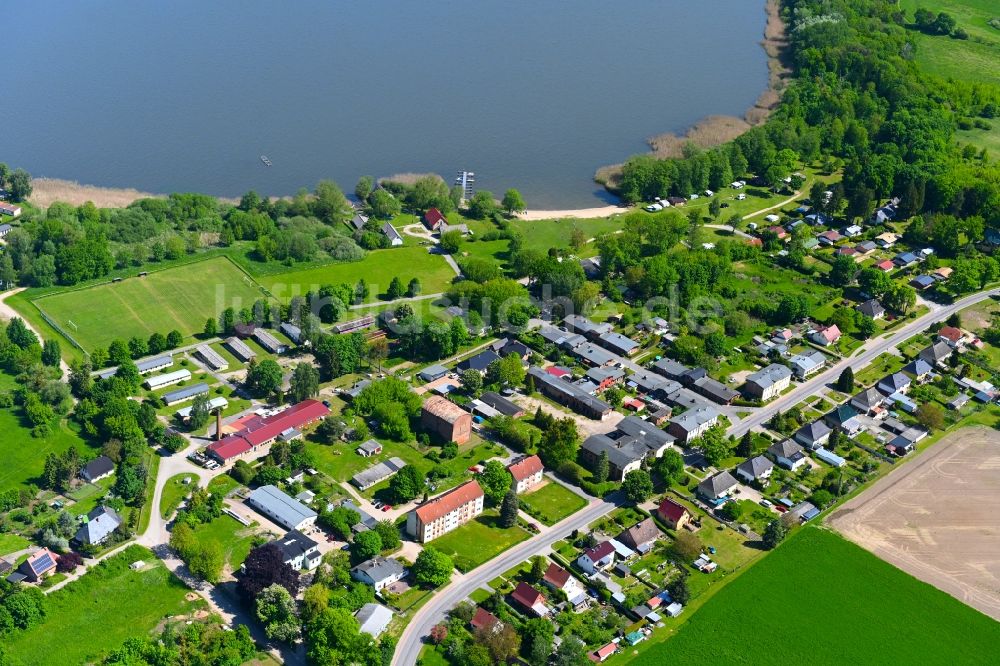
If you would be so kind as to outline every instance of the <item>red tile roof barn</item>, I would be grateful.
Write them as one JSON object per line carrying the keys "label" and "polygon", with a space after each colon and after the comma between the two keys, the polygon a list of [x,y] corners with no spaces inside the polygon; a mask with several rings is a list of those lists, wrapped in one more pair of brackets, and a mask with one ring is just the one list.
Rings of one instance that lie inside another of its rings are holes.
{"label": "red tile roof barn", "polygon": [[423,404],[423,409],[433,415],[449,423],[453,423],[469,413],[454,403],[441,396],[433,396]]}
{"label": "red tile roof barn", "polygon": [[508,468],[515,482],[519,482],[532,476],[543,470],[543,466],[540,459],[536,454],[522,459],[510,465]]}
{"label": "red tile roof barn", "polygon": [[273,439],[288,429],[300,428],[329,414],[329,410],[322,402],[315,400],[305,400],[273,416],[265,417],[254,416],[245,421],[243,429],[210,445],[207,450],[217,458],[225,461],[251,450],[256,446]]}
{"label": "red tile roof barn", "polygon": [[435,498],[415,509],[416,514],[425,526],[434,521],[471,502],[484,495],[482,489],[474,479],[462,485]]}

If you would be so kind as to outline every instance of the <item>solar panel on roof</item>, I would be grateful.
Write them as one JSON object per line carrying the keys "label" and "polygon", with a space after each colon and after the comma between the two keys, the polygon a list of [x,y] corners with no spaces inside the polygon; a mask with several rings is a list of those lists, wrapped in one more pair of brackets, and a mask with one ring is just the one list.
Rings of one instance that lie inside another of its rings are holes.
{"label": "solar panel on roof", "polygon": [[48,552],[44,552],[33,562],[33,568],[37,571],[45,570],[55,565]]}

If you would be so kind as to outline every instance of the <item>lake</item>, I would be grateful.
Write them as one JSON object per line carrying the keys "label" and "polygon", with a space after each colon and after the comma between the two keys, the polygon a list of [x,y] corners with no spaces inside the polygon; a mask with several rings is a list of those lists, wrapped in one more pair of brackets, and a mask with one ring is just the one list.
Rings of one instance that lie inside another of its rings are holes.
{"label": "lake", "polygon": [[[508,187],[519,187],[532,209],[599,206],[602,190],[591,181],[595,168],[646,150],[646,138],[666,131],[682,131],[707,114],[741,115],[767,86],[767,59],[759,44],[766,19],[762,0],[499,1],[399,0],[270,2],[265,0],[73,1],[5,0],[4,98],[0,111],[0,160],[38,175],[155,192],[195,191],[234,197],[250,189],[281,196],[329,177],[351,192],[358,176],[434,171],[451,180],[459,169],[475,171],[478,187],[498,194]],[[259,161],[263,153],[272,160],[271,168]]]}

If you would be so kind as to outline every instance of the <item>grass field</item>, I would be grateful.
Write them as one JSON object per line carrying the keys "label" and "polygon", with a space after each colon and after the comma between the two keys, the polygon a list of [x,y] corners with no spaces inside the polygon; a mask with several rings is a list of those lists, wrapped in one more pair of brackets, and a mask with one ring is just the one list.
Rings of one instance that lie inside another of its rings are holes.
{"label": "grass field", "polygon": [[[782,664],[914,663],[929,664],[990,663],[1000,659],[1000,625],[942,592],[898,570],[833,533],[808,526],[790,537],[788,541],[718,592],[709,602],[688,618],[685,625],[665,643],[640,643],[640,656],[630,662],[641,666],[670,663]],[[622,664],[633,652],[629,649],[612,660]],[[652,639],[671,635],[660,629]]]}
{"label": "grass field", "polygon": [[30,543],[27,539],[20,535],[7,533],[8,534],[0,534],[0,556],[20,550],[29,547]]}
{"label": "grass field", "polygon": [[[186,602],[184,597],[190,590],[177,578],[147,549],[133,545],[120,554],[107,560],[80,578],[48,596],[45,619],[27,632],[15,632],[4,636],[5,647],[14,662],[28,665],[94,663],[103,653],[120,646],[125,639],[151,631],[167,616],[185,613],[205,602]],[[144,561],[147,567],[140,571],[131,571],[127,565],[138,560]]]}
{"label": "grass field", "polygon": [[347,263],[335,263],[313,268],[259,276],[258,281],[280,300],[285,301],[296,295],[302,295],[323,285],[345,283],[353,285],[361,278],[365,279],[371,291],[368,301],[374,302],[386,291],[393,277],[399,277],[406,286],[413,277],[419,278],[424,295],[446,291],[455,274],[441,255],[431,254],[422,246],[404,247],[372,251],[362,261]]}
{"label": "grass field", "polygon": [[[164,519],[169,518],[178,507],[183,499],[197,486],[197,477],[189,473],[183,473],[174,476],[167,480],[163,488],[159,509],[161,514]],[[185,485],[184,481],[185,479],[190,479]]]}
{"label": "grass field", "polygon": [[1000,30],[989,25],[988,20],[1000,16],[1000,9],[994,0],[900,0],[900,7],[908,12],[908,20],[912,21],[914,10],[924,8],[937,12],[944,11],[956,19],[958,28],[964,29],[970,36],[966,41],[943,36],[924,35],[915,30],[911,31],[917,43],[917,62],[930,72],[941,76],[984,81],[1000,84]]}
{"label": "grass field", "polygon": [[[359,472],[391,457],[398,457],[408,464],[416,467],[422,475],[426,475],[432,468],[439,465],[448,471],[450,476],[437,482],[439,493],[467,477],[469,467],[495,455],[489,444],[474,439],[475,444],[467,444],[459,447],[459,453],[455,458],[435,463],[426,457],[412,445],[379,438],[384,450],[378,456],[364,457],[356,453],[356,444],[320,444],[307,440],[306,450],[315,457],[317,469],[338,481],[346,481]],[[364,494],[370,497],[388,485],[388,480],[367,490]]]}
{"label": "grass field", "polygon": [[507,549],[529,537],[528,532],[517,526],[510,528],[500,528],[498,514],[494,511],[487,511],[472,521],[432,541],[434,547],[450,556],[459,571],[466,572],[491,559]]}
{"label": "grass field", "polygon": [[207,523],[199,525],[193,530],[197,540],[204,542],[209,541],[217,541],[220,545],[230,569],[234,570],[239,568],[250,552],[254,535],[257,531],[257,523],[252,523],[250,527],[245,527],[229,515],[224,514]]}
{"label": "grass field", "polygon": [[551,480],[537,490],[520,496],[520,501],[526,505],[526,512],[547,525],[552,525],[586,506],[587,501],[560,484]]}
{"label": "grass field", "polygon": [[[1000,7],[995,0],[900,0],[900,7],[907,11],[908,19],[912,20],[914,11],[918,8],[925,8],[937,12],[944,11],[956,19],[958,28],[964,29],[969,35],[969,39],[960,40],[945,36],[925,35],[914,29],[909,32],[917,47],[916,60],[925,71],[943,77],[990,83],[1000,86],[1000,29],[990,26],[989,21],[1000,16]],[[993,126],[987,130],[978,128],[958,131],[955,137],[961,142],[969,143],[979,148],[985,148],[995,158],[1000,151],[1000,118],[987,121]]]}
{"label": "grass field", "polygon": [[207,318],[216,316],[225,307],[249,307],[263,293],[235,264],[224,258],[214,258],[181,267],[152,272],[148,276],[128,278],[119,283],[109,283],[80,290],[68,291],[37,299],[33,302],[87,350],[105,346],[116,338],[127,339],[133,336],[147,337],[154,332],[165,334],[174,329],[186,336],[201,332]]}
{"label": "grass field", "polygon": [[24,486],[30,483],[36,483],[43,470],[45,457],[49,452],[60,454],[68,449],[72,444],[76,446],[81,455],[89,455],[88,446],[69,426],[57,420],[53,422],[50,434],[44,438],[32,438],[30,429],[23,427],[20,416],[13,409],[0,409],[0,456],[4,461],[0,471],[0,491]]}

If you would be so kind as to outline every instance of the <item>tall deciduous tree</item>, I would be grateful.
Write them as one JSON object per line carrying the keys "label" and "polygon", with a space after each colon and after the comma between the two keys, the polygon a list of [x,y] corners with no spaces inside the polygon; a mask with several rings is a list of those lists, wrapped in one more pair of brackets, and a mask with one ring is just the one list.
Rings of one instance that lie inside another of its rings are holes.
{"label": "tall deciduous tree", "polygon": [[286,642],[293,641],[299,634],[299,620],[296,613],[296,601],[286,589],[277,583],[262,590],[256,601],[256,611],[258,619],[264,624],[266,634],[270,639]]}
{"label": "tall deciduous tree", "polygon": [[501,202],[501,206],[508,215],[523,211],[527,208],[521,193],[516,189],[512,188],[506,191]]}
{"label": "tall deciduous tree", "polygon": [[292,397],[296,402],[300,402],[309,398],[315,397],[319,391],[319,374],[316,368],[310,363],[300,363],[295,366],[290,382],[290,392]]}
{"label": "tall deciduous tree", "polygon": [[653,491],[652,483],[648,472],[642,469],[629,471],[625,476],[622,485],[622,489],[627,499],[631,502],[638,504],[647,500]]}
{"label": "tall deciduous tree", "polygon": [[272,359],[264,359],[258,363],[251,365],[247,372],[245,383],[249,389],[258,395],[270,395],[277,391],[281,386],[282,372],[280,365]]}
{"label": "tall deciduous tree", "polygon": [[431,546],[426,546],[417,557],[411,570],[415,580],[419,585],[427,587],[438,587],[445,584],[450,580],[454,566],[450,557]]}
{"label": "tall deciduous tree", "polygon": [[487,498],[495,504],[499,504],[510,488],[512,483],[512,476],[510,472],[504,464],[498,460],[493,459],[487,462],[479,476],[479,482]]}

